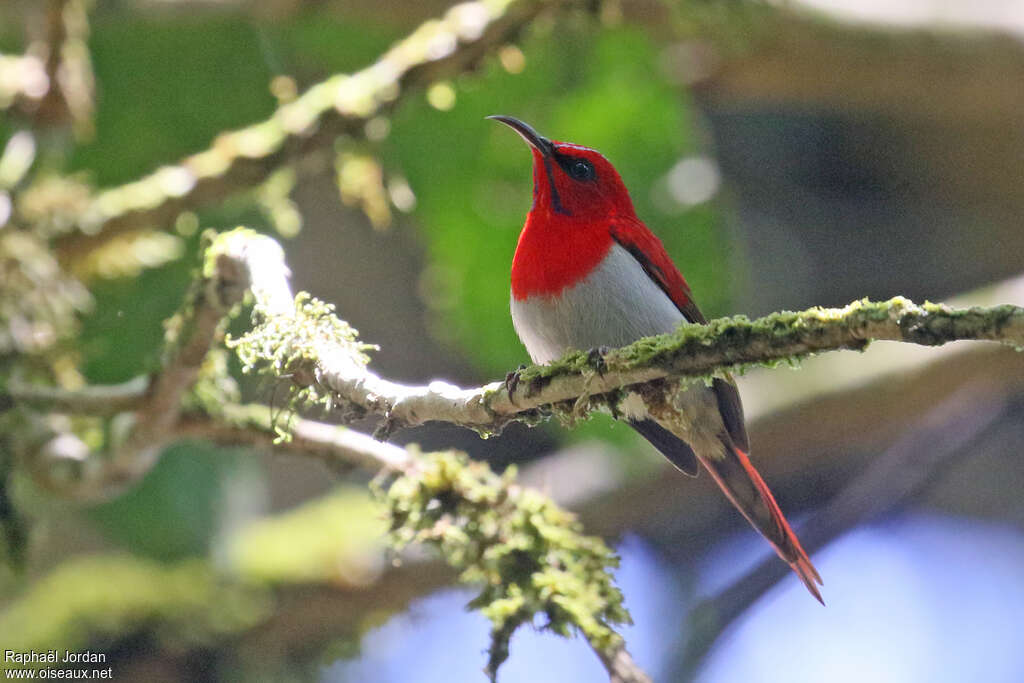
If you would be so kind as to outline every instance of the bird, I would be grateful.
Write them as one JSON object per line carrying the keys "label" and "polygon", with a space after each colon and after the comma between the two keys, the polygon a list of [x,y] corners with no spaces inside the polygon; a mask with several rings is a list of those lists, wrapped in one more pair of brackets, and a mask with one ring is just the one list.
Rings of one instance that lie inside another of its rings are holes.
{"label": "bird", "polygon": [[[642,337],[671,333],[682,323],[708,323],[692,297],[691,289],[656,235],[637,217],[629,192],[612,164],[599,152],[586,146],[549,139],[521,120],[504,114],[486,117],[511,127],[530,147],[533,164],[533,202],[518,240],[511,267],[511,314],[514,328],[534,363],[543,364],[557,360],[571,350],[591,351],[627,345]],[[751,462],[741,400],[735,383],[727,373],[709,383],[695,382],[672,400],[684,419],[665,420],[662,410],[656,418],[636,392],[619,403],[618,412],[680,471],[694,477],[702,466],[747,521],[764,536],[817,600],[824,604],[819,590],[822,580],[768,487]]]}

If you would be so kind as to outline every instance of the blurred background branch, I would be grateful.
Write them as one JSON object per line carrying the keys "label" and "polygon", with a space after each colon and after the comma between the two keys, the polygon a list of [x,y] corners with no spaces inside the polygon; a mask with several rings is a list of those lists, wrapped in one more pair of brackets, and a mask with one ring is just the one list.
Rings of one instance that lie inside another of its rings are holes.
{"label": "blurred background branch", "polygon": [[[58,392],[27,390],[31,402],[46,398],[57,398],[58,409],[79,407],[106,413],[138,403],[133,413],[118,414],[118,433],[110,436],[106,453],[96,453],[69,430],[35,437],[33,441],[42,442],[37,451],[30,446],[21,454],[39,486],[66,497],[81,500],[97,500],[115,495],[136,482],[152,468],[165,445],[175,437],[183,401],[198,378],[211,347],[223,339],[227,313],[240,302],[247,289],[247,284],[234,279],[235,270],[211,268],[193,283],[180,312],[167,321],[165,343],[160,368],[146,383],[145,393],[140,396],[141,382],[135,381],[122,385],[75,390],[63,396]],[[18,402],[16,390],[11,397]]]}
{"label": "blurred background branch", "polygon": [[0,55],[0,104],[4,109],[14,106],[28,106],[21,103],[28,102],[37,103],[49,91],[49,80],[46,70],[45,62],[37,56],[31,55]]}
{"label": "blurred background branch", "polygon": [[88,201],[76,218],[76,230],[58,240],[57,247],[64,260],[80,257],[124,232],[151,227],[169,228],[179,214],[222,201],[241,190],[255,187],[275,170],[306,155],[331,149],[339,136],[365,137],[367,123],[387,112],[404,93],[474,69],[485,55],[514,39],[541,10],[559,5],[556,0],[502,0],[495,2],[472,2],[454,6],[441,20],[428,22],[388,50],[375,64],[354,74],[336,74],[279,107],[272,117],[243,129],[219,135],[210,148],[121,187],[107,189]]}
{"label": "blurred background branch", "polygon": [[94,82],[89,51],[87,44],[89,32],[87,14],[92,0],[45,0],[30,23],[35,25],[34,35],[24,55],[0,55],[0,110],[14,107],[40,132],[73,131],[79,139],[86,140],[93,134]]}
{"label": "blurred background branch", "polygon": [[87,139],[93,134],[94,92],[95,85],[87,42],[89,33],[87,14],[92,0],[46,0],[44,36],[36,51],[44,55],[45,70],[49,86],[39,102],[33,114],[38,126],[46,128],[71,128],[79,139]]}

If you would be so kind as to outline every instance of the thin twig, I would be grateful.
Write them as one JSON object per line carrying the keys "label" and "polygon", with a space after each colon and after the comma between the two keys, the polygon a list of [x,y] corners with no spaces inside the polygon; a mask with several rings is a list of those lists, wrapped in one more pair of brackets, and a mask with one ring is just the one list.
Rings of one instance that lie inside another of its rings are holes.
{"label": "thin twig", "polygon": [[623,645],[612,653],[603,653],[595,647],[595,651],[608,673],[610,683],[651,683],[652,679],[635,662],[623,643]]}
{"label": "thin twig", "polygon": [[405,472],[412,462],[409,453],[404,448],[377,440],[366,434],[344,426],[326,423],[299,417],[292,417],[289,425],[290,439],[280,440],[270,417],[270,407],[263,405],[223,405],[221,414],[217,416],[194,412],[184,415],[176,430],[180,436],[199,438],[226,445],[245,445],[272,448],[276,451],[316,457],[333,469],[343,471],[359,467],[371,473],[382,470],[397,474]]}
{"label": "thin twig", "polygon": [[23,384],[14,379],[9,382],[4,392],[13,403],[32,408],[82,415],[97,416],[107,416],[140,407],[144,400],[149,389],[150,381],[148,377],[140,376],[120,384],[108,385],[90,385],[75,389],[62,389],[54,387]]}

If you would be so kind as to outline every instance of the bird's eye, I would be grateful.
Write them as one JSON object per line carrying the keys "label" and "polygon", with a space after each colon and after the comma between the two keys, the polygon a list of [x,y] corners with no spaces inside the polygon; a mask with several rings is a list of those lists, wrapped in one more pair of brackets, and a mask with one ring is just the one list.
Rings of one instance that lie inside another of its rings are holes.
{"label": "bird's eye", "polygon": [[570,175],[577,180],[592,180],[595,176],[594,167],[590,162],[582,159],[578,159],[571,162],[568,169]]}
{"label": "bird's eye", "polygon": [[562,153],[555,152],[555,159],[564,172],[577,181],[592,181],[596,179],[596,172],[593,163],[585,158],[577,156],[572,156]]}

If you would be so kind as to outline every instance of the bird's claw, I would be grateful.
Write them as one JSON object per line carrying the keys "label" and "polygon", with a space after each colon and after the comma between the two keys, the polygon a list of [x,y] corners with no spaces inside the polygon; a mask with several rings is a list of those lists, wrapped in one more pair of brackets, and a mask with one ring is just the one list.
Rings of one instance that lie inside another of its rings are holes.
{"label": "bird's claw", "polygon": [[514,393],[519,384],[521,377],[521,372],[528,367],[524,364],[521,364],[518,369],[507,373],[504,383],[506,389],[510,396]]}
{"label": "bird's claw", "polygon": [[607,346],[598,346],[590,349],[587,353],[587,363],[601,376],[607,368],[605,360],[605,356],[610,352],[611,348]]}

